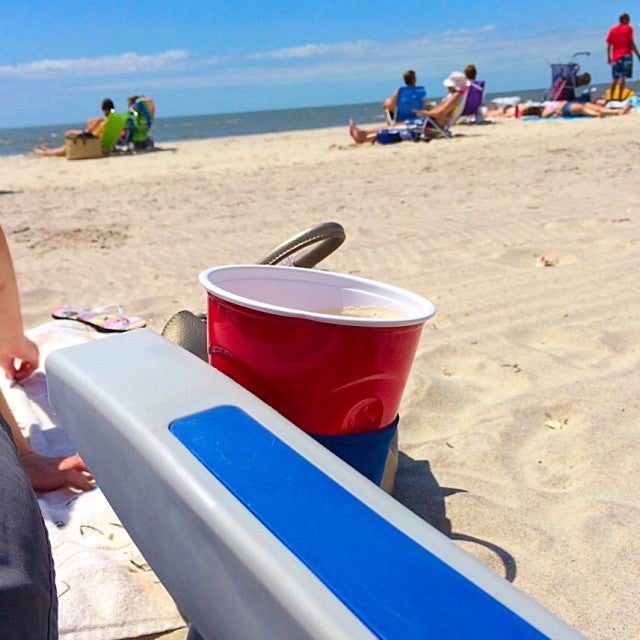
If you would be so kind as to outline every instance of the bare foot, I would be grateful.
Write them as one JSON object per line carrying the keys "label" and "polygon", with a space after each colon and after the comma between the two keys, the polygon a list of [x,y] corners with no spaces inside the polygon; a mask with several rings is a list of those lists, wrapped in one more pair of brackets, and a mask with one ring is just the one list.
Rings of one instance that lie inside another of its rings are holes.
{"label": "bare foot", "polygon": [[357,144],[362,144],[369,141],[367,134],[363,130],[359,129],[351,118],[349,121],[349,132],[351,136]]}
{"label": "bare foot", "polygon": [[50,157],[55,156],[60,157],[66,155],[66,151],[65,147],[56,148],[54,149],[41,145],[33,149],[33,153],[37,156],[44,157]]}

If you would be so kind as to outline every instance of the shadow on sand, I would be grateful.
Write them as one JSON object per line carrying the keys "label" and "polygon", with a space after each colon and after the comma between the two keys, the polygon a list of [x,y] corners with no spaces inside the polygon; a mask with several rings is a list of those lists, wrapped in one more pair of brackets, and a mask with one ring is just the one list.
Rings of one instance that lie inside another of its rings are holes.
{"label": "shadow on sand", "polygon": [[393,496],[401,503],[421,518],[452,540],[473,543],[485,547],[498,557],[504,569],[504,577],[512,583],[516,577],[517,569],[515,558],[504,549],[490,542],[466,534],[453,532],[451,522],[446,516],[445,497],[466,491],[460,488],[440,487],[431,470],[429,462],[425,460],[415,460],[400,451],[398,463],[398,468]]}

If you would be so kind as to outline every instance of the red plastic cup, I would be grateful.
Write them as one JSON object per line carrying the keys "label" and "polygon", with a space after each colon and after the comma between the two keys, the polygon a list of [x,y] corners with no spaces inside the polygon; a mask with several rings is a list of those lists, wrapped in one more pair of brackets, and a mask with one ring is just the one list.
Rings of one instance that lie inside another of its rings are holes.
{"label": "red plastic cup", "polygon": [[[395,420],[425,321],[435,313],[435,307],[422,297],[397,287],[361,278],[313,269],[259,265],[233,265],[207,269],[200,274],[200,281],[208,293],[208,344],[210,364],[242,385],[309,434],[340,435],[369,432],[387,427]],[[341,314],[368,312],[379,317],[363,317]]]}

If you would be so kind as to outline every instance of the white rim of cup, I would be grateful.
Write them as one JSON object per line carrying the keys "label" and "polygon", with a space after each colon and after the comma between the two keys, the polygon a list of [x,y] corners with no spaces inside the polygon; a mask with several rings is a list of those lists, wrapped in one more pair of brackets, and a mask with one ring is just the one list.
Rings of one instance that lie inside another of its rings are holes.
{"label": "white rim of cup", "polygon": [[[435,314],[435,307],[430,301],[415,293],[392,285],[361,277],[314,269],[305,269],[296,267],[271,265],[239,264],[221,266],[208,268],[200,273],[199,280],[203,287],[213,296],[242,307],[280,316],[302,318],[330,324],[378,327],[395,327],[421,325]],[[362,286],[364,292],[387,294],[387,299],[400,298],[402,309],[407,315],[395,318],[375,318],[327,314],[275,305],[245,297],[231,292],[211,282],[210,275],[215,273],[234,272],[242,269],[249,270],[264,274],[263,280],[272,280],[274,273],[286,274],[286,279],[290,280],[292,276],[298,281],[297,275],[304,275],[305,279],[319,282],[329,279]],[[412,309],[416,312],[410,315],[408,308]]]}

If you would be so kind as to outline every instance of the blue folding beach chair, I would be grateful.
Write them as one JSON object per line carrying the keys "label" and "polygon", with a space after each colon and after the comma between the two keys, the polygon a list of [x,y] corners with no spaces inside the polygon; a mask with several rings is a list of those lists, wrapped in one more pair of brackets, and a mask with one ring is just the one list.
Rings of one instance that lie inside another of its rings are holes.
{"label": "blue folding beach chair", "polygon": [[426,99],[426,89],[422,86],[405,86],[398,89],[395,113],[387,109],[385,111],[385,118],[387,125],[392,126],[399,122],[403,122],[407,120],[413,120],[417,118],[415,110],[419,110],[424,108],[424,102]]}

